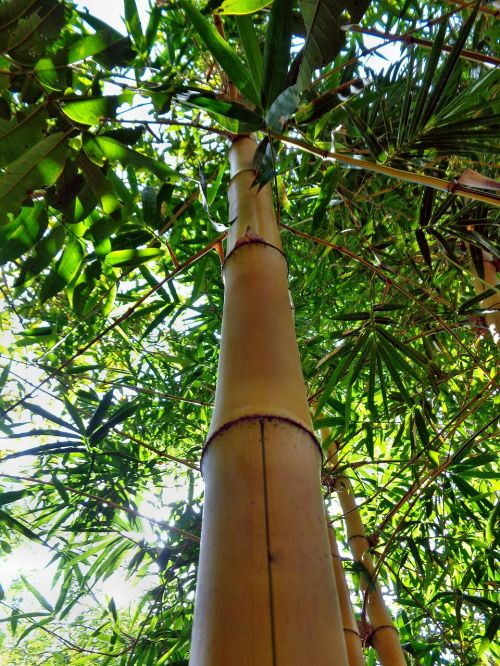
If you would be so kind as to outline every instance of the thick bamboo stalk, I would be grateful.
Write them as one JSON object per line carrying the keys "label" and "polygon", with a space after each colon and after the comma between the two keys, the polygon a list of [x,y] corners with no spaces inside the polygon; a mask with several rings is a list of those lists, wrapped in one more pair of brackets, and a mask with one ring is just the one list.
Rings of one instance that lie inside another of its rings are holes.
{"label": "thick bamboo stalk", "polygon": [[497,281],[497,270],[494,261],[493,256],[483,250],[482,253],[484,277],[482,281],[479,277],[473,262],[471,262],[471,266],[474,276],[474,284],[475,290],[478,295],[488,289],[493,288],[497,291],[481,301],[481,308],[491,311],[485,314],[485,321],[496,345],[500,348],[500,285]]}
{"label": "thick bamboo stalk", "polygon": [[271,188],[251,188],[255,175],[252,165],[256,143],[248,137],[235,141],[230,153],[232,181],[229,190],[231,228],[228,237],[228,252],[224,268],[225,296],[218,381],[212,421],[201,464],[206,488],[190,666],[348,666],[320,484],[321,454],[313,435],[288,294],[286,262],[281,249],[278,227],[273,214]]}
{"label": "thick bamboo stalk", "polygon": [[[384,600],[382,591],[376,579],[376,571],[369,550],[370,546],[355,499],[351,482],[349,478],[339,474],[335,478],[338,491],[338,496],[346,526],[346,534],[350,550],[354,561],[361,563],[364,570],[360,575],[360,589],[366,597],[366,610],[372,631],[370,640],[378,655],[382,666],[406,666],[407,664],[399,639],[398,634]],[[329,459],[334,466],[337,462],[337,447],[334,443],[329,450]],[[324,440],[331,434],[326,428],[321,434]]]}
{"label": "thick bamboo stalk", "polygon": [[344,637],[347,653],[349,666],[365,666],[365,662],[363,652],[362,640],[358,629],[358,625],[351,602],[350,595],[336,539],[335,530],[330,525],[329,530],[329,536],[332,560],[337,588],[343,625]]}

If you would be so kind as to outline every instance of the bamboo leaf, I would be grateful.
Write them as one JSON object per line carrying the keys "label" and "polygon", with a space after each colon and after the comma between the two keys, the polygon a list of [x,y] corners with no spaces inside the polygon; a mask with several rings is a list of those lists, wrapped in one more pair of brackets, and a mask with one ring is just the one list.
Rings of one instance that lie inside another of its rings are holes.
{"label": "bamboo leaf", "polygon": [[31,540],[37,542],[41,542],[40,537],[36,533],[29,529],[26,525],[15,518],[8,513],[0,509],[0,523],[4,523],[8,527],[21,534]]}
{"label": "bamboo leaf", "polygon": [[78,429],[74,426],[68,423],[61,418],[49,412],[43,408],[35,404],[24,401],[23,404],[24,407],[34,413],[54,423],[63,427],[74,431],[78,433]]}
{"label": "bamboo leaf", "polygon": [[43,133],[47,120],[47,109],[42,105],[38,105],[26,113],[20,113],[14,118],[8,120],[0,119],[0,166],[4,166],[17,158],[31,147],[41,141],[43,137]]}
{"label": "bamboo leaf", "polygon": [[0,181],[0,223],[4,220],[8,212],[16,212],[32,190],[46,187],[55,183],[63,169],[67,148],[67,136],[62,132],[57,132],[43,139],[38,143],[30,148],[20,157],[8,165]]}
{"label": "bamboo leaf", "polygon": [[341,15],[345,12],[349,15],[349,23],[359,23],[369,5],[369,0],[344,0],[340,3],[336,0],[300,0],[300,6],[307,34],[300,61],[300,66],[297,79],[298,89],[301,90],[309,86],[313,72],[318,68],[322,67],[333,61],[340,51],[345,41],[345,33],[341,26],[344,22]]}
{"label": "bamboo leaf", "polygon": [[478,0],[473,8],[467,20],[461,28],[456,41],[448,57],[436,83],[424,106],[419,123],[421,127],[425,126],[430,119],[443,105],[446,99],[446,92],[447,86],[451,78],[455,71],[461,52],[472,29],[477,15],[480,4]]}
{"label": "bamboo leaf", "polygon": [[106,161],[113,163],[119,162],[123,166],[131,166],[143,171],[154,173],[159,178],[171,182],[175,182],[184,178],[160,160],[155,160],[141,153],[131,149],[119,142],[109,137],[86,135],[83,141],[83,147],[90,159],[100,166],[106,163]]}
{"label": "bamboo leaf", "polygon": [[263,59],[253,22],[251,17],[240,15],[235,17],[235,20],[247,62],[251,74],[255,89],[260,98],[262,94],[263,66]]}
{"label": "bamboo leaf", "polygon": [[232,15],[244,15],[256,12],[271,4],[274,0],[224,0],[218,9],[216,13]]}
{"label": "bamboo leaf", "polygon": [[222,68],[229,78],[246,98],[258,105],[260,100],[256,90],[250,73],[243,64],[237,55],[206,19],[189,0],[179,0],[179,4],[186,14],[205,46]]}
{"label": "bamboo leaf", "polygon": [[94,432],[101,424],[112,402],[113,394],[113,390],[111,390],[105,394],[91,418],[86,429],[85,434],[87,436]]}
{"label": "bamboo leaf", "polygon": [[262,97],[262,106],[268,110],[277,97],[287,86],[287,79],[292,32],[292,14],[293,4],[292,0],[274,0],[266,33],[266,38],[264,51]]}
{"label": "bamboo leaf", "polygon": [[112,266],[119,267],[127,266],[128,267],[134,267],[152,260],[156,260],[164,256],[165,252],[163,248],[145,248],[143,249],[137,249],[119,250],[113,251],[106,255],[105,260],[106,263]]}
{"label": "bamboo leaf", "polygon": [[27,283],[35,277],[50,264],[52,260],[58,253],[64,244],[65,234],[63,227],[58,226],[36,244],[34,252],[22,265],[20,273],[13,286],[18,287]]}
{"label": "bamboo leaf", "polygon": [[31,249],[41,237],[47,228],[48,222],[47,212],[45,207],[42,202],[36,202],[32,208],[24,207],[15,221],[0,228],[0,265],[17,259]]}
{"label": "bamboo leaf", "polygon": [[44,596],[39,592],[37,588],[30,583],[25,577],[26,576],[21,575],[21,579],[26,587],[37,600],[40,604],[42,606],[48,611],[52,613],[54,610],[52,606]]}
{"label": "bamboo leaf", "polygon": [[99,124],[110,118],[115,118],[117,107],[128,100],[130,96],[118,95],[112,95],[110,96],[88,97],[77,100],[63,102],[61,106],[65,115],[72,120],[78,123],[86,125],[94,125]]}
{"label": "bamboo leaf", "polygon": [[135,0],[124,0],[125,18],[125,23],[128,29],[129,33],[132,37],[139,51],[143,51],[145,47],[145,39],[138,12]]}
{"label": "bamboo leaf", "polygon": [[414,136],[418,129],[424,126],[423,117],[423,110],[429,95],[433,78],[435,74],[442,51],[447,28],[447,21],[444,17],[440,22],[439,30],[433,42],[433,46],[430,53],[430,56],[427,62],[422,82],[419,88],[418,94],[412,114],[412,117],[408,132],[408,136]]}

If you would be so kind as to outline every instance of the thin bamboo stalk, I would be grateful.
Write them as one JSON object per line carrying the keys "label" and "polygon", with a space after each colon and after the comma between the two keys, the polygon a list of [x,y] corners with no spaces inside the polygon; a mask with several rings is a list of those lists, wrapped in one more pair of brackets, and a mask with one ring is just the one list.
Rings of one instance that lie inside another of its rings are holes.
{"label": "thin bamboo stalk", "polygon": [[[384,600],[381,589],[376,579],[376,570],[369,552],[370,544],[365,531],[355,499],[351,482],[347,476],[339,475],[335,477],[338,488],[338,496],[346,526],[346,534],[350,550],[354,560],[360,563],[365,573],[360,573],[360,589],[365,597],[365,605],[367,614],[371,627],[370,641],[378,654],[381,666],[406,666],[407,663],[400,643],[398,634]],[[329,450],[329,459],[334,467],[338,461],[337,445],[333,444]],[[330,429],[322,429],[322,436],[323,440],[330,436]]]}
{"label": "thin bamboo stalk", "polygon": [[343,625],[344,637],[347,653],[349,666],[365,666],[365,662],[363,652],[362,640],[358,628],[358,624],[354,612],[351,601],[344,570],[338,548],[334,527],[329,526],[329,538],[333,565],[337,587]]}
{"label": "thin bamboo stalk", "polygon": [[205,482],[205,501],[190,666],[348,666],[340,610],[331,558],[320,481],[321,456],[312,429],[288,293],[286,260],[283,255],[269,185],[260,190],[252,186],[255,176],[253,161],[256,143],[247,137],[236,140],[230,150],[231,178],[229,189],[230,219],[234,221],[228,235],[228,249],[224,267],[225,295],[218,380],[212,421],[201,464]]}

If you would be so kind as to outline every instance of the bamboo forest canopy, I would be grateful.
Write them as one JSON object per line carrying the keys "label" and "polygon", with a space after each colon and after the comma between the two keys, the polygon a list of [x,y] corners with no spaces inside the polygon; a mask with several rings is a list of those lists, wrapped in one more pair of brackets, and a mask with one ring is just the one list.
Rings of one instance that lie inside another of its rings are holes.
{"label": "bamboo forest canopy", "polygon": [[[350,477],[372,547],[371,552],[409,664],[495,664],[500,656],[493,639],[498,626],[498,467],[498,334],[499,202],[498,168],[500,121],[498,57],[500,22],[496,3],[407,0],[298,0],[150,1],[149,19],[141,24],[135,0],[123,0],[124,34],[67,0],[5,0],[0,3],[0,429],[4,438],[0,463],[0,545],[6,562],[31,543],[33,558],[51,564],[36,573],[28,569],[1,593],[2,664],[188,664],[203,498],[200,458],[214,399],[223,299],[221,264],[227,227],[228,146],[235,134],[256,134],[256,188],[271,183],[285,251],[299,347],[316,429],[331,429],[324,447],[323,493],[352,585],[364,572],[349,559],[335,482],[338,472]],[[108,590],[113,586],[136,585],[128,602],[118,603]],[[381,69],[376,50],[390,41],[392,55]],[[339,449],[333,470],[326,452],[333,441]],[[358,617],[364,617],[363,595],[354,602]],[[377,663],[367,638],[367,664]]]}

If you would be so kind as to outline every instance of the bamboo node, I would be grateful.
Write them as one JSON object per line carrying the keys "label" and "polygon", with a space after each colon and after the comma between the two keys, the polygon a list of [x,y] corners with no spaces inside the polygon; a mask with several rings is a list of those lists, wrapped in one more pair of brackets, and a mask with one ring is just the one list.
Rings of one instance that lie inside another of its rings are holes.
{"label": "bamboo node", "polygon": [[354,629],[353,629],[350,627],[348,627],[344,626],[343,629],[345,632],[349,632],[361,639],[360,633]]}
{"label": "bamboo node", "polygon": [[347,540],[348,543],[353,539],[357,538],[361,538],[370,543],[370,542],[367,536],[363,534],[353,534],[348,537]]}
{"label": "bamboo node", "polygon": [[287,269],[288,272],[288,263],[284,252],[276,246],[266,241],[260,236],[252,232],[250,237],[247,231],[243,236],[239,238],[231,251],[226,255],[224,263],[222,265],[223,273],[228,261],[237,251],[246,246],[253,246],[260,245],[274,249],[282,256],[286,263]]}
{"label": "bamboo node", "polygon": [[254,414],[242,416],[233,420],[229,420],[212,433],[206,441],[203,448],[200,464],[200,468],[203,476],[203,461],[211,443],[219,436],[231,428],[242,422],[249,421],[277,421],[289,424],[294,426],[308,435],[322,458],[323,454],[321,447],[313,432],[309,430],[301,423],[285,416],[269,414]]}

